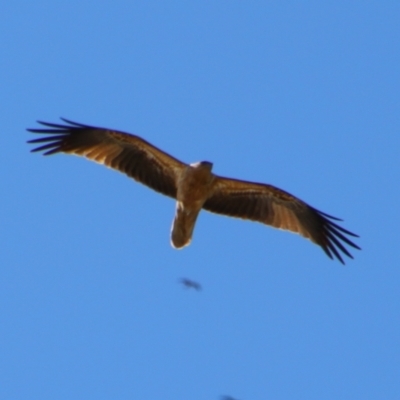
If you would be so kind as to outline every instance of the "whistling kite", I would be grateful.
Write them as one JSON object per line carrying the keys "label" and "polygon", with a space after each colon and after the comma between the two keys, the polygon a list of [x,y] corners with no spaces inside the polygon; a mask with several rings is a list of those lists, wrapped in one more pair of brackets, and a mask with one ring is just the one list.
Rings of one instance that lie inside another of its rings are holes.
{"label": "whistling kite", "polygon": [[60,152],[79,155],[120,171],[155,190],[176,200],[176,212],[171,231],[171,243],[174,248],[181,248],[190,244],[196,220],[201,209],[220,214],[259,222],[278,228],[295,232],[319,245],[330,258],[335,257],[344,264],[341,253],[353,258],[344,245],[346,244],[357,249],[361,249],[344,235],[357,236],[332,221],[338,219],[315,209],[292,195],[271,185],[242,181],[218,176],[211,172],[213,163],[205,161],[188,165],[164,152],[137,136],[117,131],[89,126],[62,119],[67,125],[38,122],[49,128],[27,129],[31,132],[49,135],[38,139],[31,140],[27,143],[46,143],[32,151],[45,151],[44,156]]}
{"label": "whistling kite", "polygon": [[201,285],[197,282],[194,281],[187,278],[182,278],[178,281],[185,287],[189,289],[194,289],[198,291],[201,291],[202,289]]}

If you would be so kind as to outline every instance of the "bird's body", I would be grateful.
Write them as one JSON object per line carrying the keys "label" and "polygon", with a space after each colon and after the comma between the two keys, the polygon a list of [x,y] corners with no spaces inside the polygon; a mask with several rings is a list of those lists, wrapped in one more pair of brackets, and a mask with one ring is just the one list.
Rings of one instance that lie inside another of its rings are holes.
{"label": "bird's body", "polygon": [[183,169],[178,179],[178,184],[176,210],[175,217],[172,225],[171,234],[171,242],[173,246],[178,249],[190,244],[191,239],[196,220],[205,202],[212,191],[215,179],[211,171],[212,167],[212,163],[206,162],[201,162],[192,164]]}
{"label": "bird's body", "polygon": [[174,248],[182,248],[190,243],[197,218],[201,209],[220,214],[255,221],[299,234],[319,245],[330,258],[335,257],[344,264],[341,253],[353,258],[344,244],[359,249],[346,235],[357,236],[332,221],[338,219],[315,209],[296,197],[274,186],[221,177],[212,173],[212,163],[205,161],[188,165],[164,152],[137,136],[117,131],[93,127],[64,120],[68,125],[39,122],[48,128],[27,129],[31,132],[45,134],[45,137],[29,141],[29,143],[45,143],[32,151],[45,151],[45,155],[61,152],[82,156],[122,172],[155,190],[176,200],[176,211],[171,230],[171,242]]}

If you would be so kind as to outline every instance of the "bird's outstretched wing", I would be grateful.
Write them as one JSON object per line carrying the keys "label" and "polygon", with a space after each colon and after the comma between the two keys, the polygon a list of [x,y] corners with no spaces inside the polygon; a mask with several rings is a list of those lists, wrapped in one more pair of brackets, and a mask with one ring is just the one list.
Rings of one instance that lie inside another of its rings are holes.
{"label": "bird's outstretched wing", "polygon": [[29,132],[43,134],[47,136],[28,141],[28,143],[43,144],[31,151],[44,151],[44,155],[49,155],[60,152],[82,156],[122,172],[140,182],[165,195],[176,198],[177,186],[177,180],[180,172],[186,165],[137,136],[117,131],[94,127],[73,122],[62,118],[66,124],[57,124],[37,121],[46,128],[28,129]]}
{"label": "bird's outstretched wing", "polygon": [[340,262],[344,264],[341,252],[349,257],[353,258],[345,246],[345,244],[357,249],[361,249],[346,236],[358,237],[359,236],[343,228],[333,221],[340,221],[340,219],[333,217],[314,208],[292,195],[284,191],[270,185],[249,182],[215,176],[214,187],[210,196],[203,206],[205,210],[216,213],[260,222],[277,228],[297,233],[319,245],[330,258],[336,257]]}

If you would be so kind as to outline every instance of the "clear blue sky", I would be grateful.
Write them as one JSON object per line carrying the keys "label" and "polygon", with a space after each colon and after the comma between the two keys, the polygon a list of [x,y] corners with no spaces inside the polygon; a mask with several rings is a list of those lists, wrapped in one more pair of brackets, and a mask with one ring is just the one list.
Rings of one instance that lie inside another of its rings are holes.
{"label": "clear blue sky", "polygon": [[[0,399],[138,399],[211,400],[227,394],[240,400],[293,399],[400,399],[400,259],[399,255],[400,91],[400,4],[396,1],[267,2],[263,1],[14,1],[2,4],[0,99],[2,111],[0,233]],[[272,184],[293,193],[318,209],[344,219],[344,226],[362,236],[357,242],[363,248],[344,266],[327,258],[318,247],[298,236],[253,223],[201,213],[191,246],[181,251],[172,250],[168,239],[175,203],[116,172],[79,158],[63,155],[44,157],[29,152],[27,127],[35,127],[37,119],[57,122],[59,115],[80,122],[136,133],[185,162],[212,160],[216,174]],[[183,276],[202,284],[203,292],[186,290],[177,282]]]}

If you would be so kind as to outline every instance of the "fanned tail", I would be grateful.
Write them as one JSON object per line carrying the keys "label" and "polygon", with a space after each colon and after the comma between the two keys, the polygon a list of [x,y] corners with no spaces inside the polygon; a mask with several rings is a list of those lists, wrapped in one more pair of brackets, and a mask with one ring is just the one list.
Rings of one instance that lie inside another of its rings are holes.
{"label": "fanned tail", "polygon": [[176,211],[171,230],[171,243],[174,248],[179,249],[189,245],[191,241],[194,228],[200,210],[194,211],[185,210],[180,202],[177,203]]}

